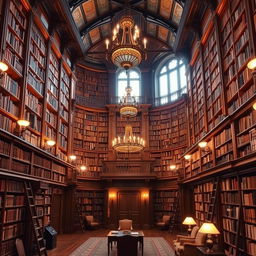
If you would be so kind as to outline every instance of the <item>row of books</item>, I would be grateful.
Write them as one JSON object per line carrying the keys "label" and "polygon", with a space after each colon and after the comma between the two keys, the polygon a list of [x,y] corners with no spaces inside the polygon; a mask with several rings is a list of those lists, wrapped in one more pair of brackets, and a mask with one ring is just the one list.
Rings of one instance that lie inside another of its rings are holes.
{"label": "row of books", "polygon": [[242,198],[243,204],[247,206],[256,206],[256,191],[251,191],[253,192],[244,192]]}
{"label": "row of books", "polygon": [[41,117],[42,115],[42,104],[37,97],[32,94],[27,88],[26,93],[25,100],[25,104],[38,115]]}
{"label": "row of books", "polygon": [[5,226],[3,227],[2,234],[2,240],[5,240],[19,236],[21,236],[23,232],[23,223],[19,223],[17,224]]}
{"label": "row of books", "polygon": [[0,155],[1,153],[9,156],[10,154],[11,144],[9,142],[2,140],[0,140]]}
{"label": "row of books", "polygon": [[19,98],[20,94],[20,87],[18,83],[9,76],[6,73],[0,80],[0,85],[13,95],[18,98]]}
{"label": "row of books", "polygon": [[19,147],[15,145],[13,145],[12,154],[13,157],[17,159],[25,160],[26,161],[30,161],[31,159],[31,152],[27,151],[26,150]]}
{"label": "row of books", "polygon": [[8,48],[8,46],[4,52],[4,57],[9,64],[14,68],[15,72],[16,72],[21,76],[23,70],[22,59],[17,55],[16,54],[13,50],[12,48]]}
{"label": "row of books", "polygon": [[13,222],[21,221],[24,217],[24,208],[17,208],[15,209],[5,209],[3,216],[3,219],[4,223]]}

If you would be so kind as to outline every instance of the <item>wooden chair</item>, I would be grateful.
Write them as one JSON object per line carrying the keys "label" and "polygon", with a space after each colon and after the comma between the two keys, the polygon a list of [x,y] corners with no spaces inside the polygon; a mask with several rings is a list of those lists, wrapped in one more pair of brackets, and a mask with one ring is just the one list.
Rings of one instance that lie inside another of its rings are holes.
{"label": "wooden chair", "polygon": [[132,220],[126,219],[122,219],[124,220],[119,220],[119,226],[118,230],[133,230],[132,224]]}
{"label": "wooden chair", "polygon": [[167,215],[163,215],[162,220],[160,220],[160,221],[156,223],[156,226],[160,227],[162,229],[168,229],[171,217],[172,216]]}
{"label": "wooden chair", "polygon": [[24,247],[23,242],[21,239],[17,238],[15,241],[16,248],[18,255],[19,256],[26,256]]}
{"label": "wooden chair", "polygon": [[123,235],[125,236],[120,236],[117,241],[117,256],[137,256],[138,246],[138,241],[136,237],[128,235]]}
{"label": "wooden chair", "polygon": [[95,220],[93,216],[91,215],[89,216],[85,216],[85,224],[88,229],[93,229],[99,226],[99,223],[96,221]]}

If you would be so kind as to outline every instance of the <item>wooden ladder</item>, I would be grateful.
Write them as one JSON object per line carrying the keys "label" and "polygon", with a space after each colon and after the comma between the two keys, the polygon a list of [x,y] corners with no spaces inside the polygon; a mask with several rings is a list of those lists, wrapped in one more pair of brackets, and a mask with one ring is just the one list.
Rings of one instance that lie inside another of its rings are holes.
{"label": "wooden ladder", "polygon": [[213,189],[211,193],[209,207],[206,217],[206,221],[210,222],[214,222],[213,221],[214,214],[216,210],[216,205],[217,197],[219,189],[219,177],[216,177],[213,183]]}
{"label": "wooden ladder", "polygon": [[173,206],[174,212],[173,210],[173,215],[172,215],[170,220],[169,227],[170,233],[174,232],[175,228],[177,228],[178,227],[180,223],[179,222],[180,207],[179,202],[180,195],[179,191],[177,191],[177,195],[175,199],[174,198]]}
{"label": "wooden ladder", "polygon": [[86,228],[85,229],[85,224],[84,220],[85,220],[83,215],[82,212],[80,204],[78,200],[78,195],[75,191],[75,200],[76,208],[79,220],[80,225],[82,232],[85,232]]}
{"label": "wooden ladder", "polygon": [[32,224],[32,229],[35,241],[36,241],[36,245],[37,253],[39,256],[47,256],[47,251],[44,243],[43,234],[43,230],[39,222],[39,218],[37,214],[35,202],[35,198],[33,192],[31,184],[29,181],[24,181],[24,186],[27,200],[27,204],[29,211],[29,216],[31,220]]}

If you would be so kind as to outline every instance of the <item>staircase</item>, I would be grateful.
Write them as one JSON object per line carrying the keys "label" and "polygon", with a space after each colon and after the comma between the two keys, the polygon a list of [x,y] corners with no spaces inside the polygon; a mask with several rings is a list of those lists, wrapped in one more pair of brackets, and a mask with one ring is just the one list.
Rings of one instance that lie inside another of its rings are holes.
{"label": "staircase", "polygon": [[213,184],[213,188],[210,199],[209,207],[206,217],[206,221],[209,222],[213,222],[214,213],[215,213],[217,197],[219,189],[219,177],[218,177],[216,178],[215,179]]}
{"label": "staircase", "polygon": [[25,195],[26,193],[27,202],[27,206],[29,210],[29,216],[31,220],[32,225],[32,229],[34,237],[35,243],[35,247],[37,251],[37,255],[42,256],[47,256],[47,252],[44,241],[43,236],[43,230],[39,222],[39,218],[37,214],[35,202],[35,198],[33,192],[31,184],[29,181],[24,181]]}

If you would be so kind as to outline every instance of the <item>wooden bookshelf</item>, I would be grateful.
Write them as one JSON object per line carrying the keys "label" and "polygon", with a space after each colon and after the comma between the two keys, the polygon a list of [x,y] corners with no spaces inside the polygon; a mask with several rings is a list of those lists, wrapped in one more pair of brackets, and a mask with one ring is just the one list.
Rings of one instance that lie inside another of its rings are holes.
{"label": "wooden bookshelf", "polygon": [[[44,148],[50,153],[67,162],[67,156],[70,152],[70,143],[67,136],[70,132],[69,126],[71,107],[71,90],[73,75],[71,69],[71,64],[69,54],[66,50],[60,53],[60,37],[54,30],[51,41],[48,30],[49,22],[48,18],[39,7],[36,11],[39,17],[45,16],[43,20],[31,14],[30,5],[25,2],[11,0],[6,2],[5,6],[7,15],[4,17],[7,22],[1,35],[3,38],[3,60],[8,64],[9,68],[5,75],[0,81],[0,128],[17,134],[19,128],[16,123],[18,119],[25,119],[30,121],[30,125],[22,134],[23,138],[31,144],[36,147]],[[51,148],[47,148],[46,141],[50,139],[56,141],[56,145]]]}
{"label": "wooden bookshelf", "polygon": [[108,152],[108,113],[104,111],[99,112],[99,111],[91,109],[92,110],[87,110],[82,107],[77,106],[75,114],[74,123],[74,142],[73,147],[77,158],[76,163],[77,161],[78,166],[85,165],[87,169],[84,174],[80,172],[80,176],[84,176],[90,172],[98,172],[102,171],[102,161],[107,160]]}
{"label": "wooden bookshelf", "polygon": [[79,64],[76,70],[76,74],[78,81],[76,89],[76,100],[77,104],[82,105],[88,107],[88,106],[93,107],[99,107],[103,108],[108,103],[109,95],[109,82],[108,75],[105,71],[103,72],[99,71],[95,71],[80,65]]}
{"label": "wooden bookshelf", "polygon": [[181,157],[184,152],[187,145],[187,116],[185,102],[186,102],[184,98],[179,101],[180,104],[175,103],[169,106],[170,107],[152,109],[149,113],[149,139],[150,157],[155,160],[154,169],[159,177],[166,176],[164,174],[173,172],[170,169],[170,165],[173,164],[177,165],[176,172],[181,166]]}
{"label": "wooden bookshelf", "polygon": [[93,215],[96,220],[100,223],[103,223],[105,205],[104,200],[105,202],[105,195],[104,191],[100,190],[96,191],[86,190],[77,190],[76,193],[77,197],[77,201],[80,205],[81,210],[81,214],[84,216]]}
{"label": "wooden bookshelf", "polygon": [[213,182],[204,182],[206,183],[199,184],[194,186],[194,195],[195,213],[195,217],[198,225],[201,226],[205,221],[206,223],[207,215],[207,214],[209,210],[210,199],[213,189]]}
{"label": "wooden bookshelf", "polygon": [[154,217],[155,223],[162,219],[163,215],[167,215],[171,216],[174,214],[176,205],[174,207],[177,198],[178,192],[178,190],[176,189],[168,189],[164,190],[158,190],[154,191]]}

